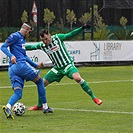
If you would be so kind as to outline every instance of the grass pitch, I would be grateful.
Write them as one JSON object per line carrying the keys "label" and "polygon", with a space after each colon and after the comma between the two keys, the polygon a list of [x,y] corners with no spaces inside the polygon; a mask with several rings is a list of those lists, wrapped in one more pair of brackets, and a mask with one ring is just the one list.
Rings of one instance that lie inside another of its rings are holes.
{"label": "grass pitch", "polygon": [[[49,106],[55,109],[54,113],[45,115],[40,111],[30,111],[26,110],[25,114],[22,116],[15,116],[14,114],[15,120],[8,120],[0,108],[0,132],[3,133],[80,133],[78,132],[87,133],[133,133],[133,117],[132,96],[133,90],[132,92],[133,72],[132,73],[133,66],[113,66],[111,67],[80,67],[79,71],[81,75],[89,84],[96,96],[103,100],[103,104],[100,106],[96,105],[91,99],[81,88],[75,81],[71,80],[66,77],[63,78],[60,83],[53,83],[47,87],[47,97]],[[8,76],[7,71],[0,71],[0,107],[6,104],[9,98],[13,93],[10,82]],[[31,82],[26,82],[25,87],[23,93],[23,97],[20,101],[24,103],[27,108],[37,104],[37,93],[36,86]],[[42,77],[48,72],[49,68],[41,69],[41,73],[40,73]]]}

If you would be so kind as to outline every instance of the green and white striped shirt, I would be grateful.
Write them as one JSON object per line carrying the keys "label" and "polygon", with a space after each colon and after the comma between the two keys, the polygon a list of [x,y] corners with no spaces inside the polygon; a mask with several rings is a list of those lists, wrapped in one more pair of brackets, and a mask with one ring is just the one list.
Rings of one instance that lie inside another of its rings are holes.
{"label": "green and white striped shirt", "polygon": [[52,41],[51,44],[50,44],[47,46],[42,42],[37,43],[39,44],[33,45],[26,44],[26,50],[30,50],[41,49],[48,55],[54,66],[54,67],[61,68],[67,66],[69,64],[73,63],[73,61],[69,54],[68,53],[64,43],[64,39],[65,40],[76,35],[82,31],[82,27],[78,28],[66,34],[57,34],[50,37],[52,37]]}

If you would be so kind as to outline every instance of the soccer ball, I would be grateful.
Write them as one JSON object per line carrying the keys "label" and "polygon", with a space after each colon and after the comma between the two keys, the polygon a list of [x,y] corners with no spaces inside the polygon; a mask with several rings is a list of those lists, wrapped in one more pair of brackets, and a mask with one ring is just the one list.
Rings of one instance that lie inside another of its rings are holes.
{"label": "soccer ball", "polygon": [[25,113],[26,109],[25,105],[23,103],[19,102],[17,102],[17,104],[16,102],[12,108],[12,112],[13,111],[15,115],[20,116],[21,116]]}

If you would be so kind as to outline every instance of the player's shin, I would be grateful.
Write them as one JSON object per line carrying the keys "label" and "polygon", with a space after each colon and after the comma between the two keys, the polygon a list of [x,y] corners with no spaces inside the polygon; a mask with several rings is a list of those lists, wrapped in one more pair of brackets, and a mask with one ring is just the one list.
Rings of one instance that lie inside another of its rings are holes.
{"label": "player's shin", "polygon": [[43,105],[43,108],[47,109],[48,108],[46,98],[46,90],[44,86],[42,78],[40,78],[36,83],[38,89],[38,93],[40,98]]}
{"label": "player's shin", "polygon": [[79,83],[84,91],[91,96],[92,100],[93,99],[96,97],[87,83],[84,79],[81,79],[81,81]]}
{"label": "player's shin", "polygon": [[[15,92],[14,93],[10,98],[8,102],[12,107],[16,102],[22,98],[22,90],[21,89],[17,89],[13,91]],[[8,108],[10,109],[9,106]]]}

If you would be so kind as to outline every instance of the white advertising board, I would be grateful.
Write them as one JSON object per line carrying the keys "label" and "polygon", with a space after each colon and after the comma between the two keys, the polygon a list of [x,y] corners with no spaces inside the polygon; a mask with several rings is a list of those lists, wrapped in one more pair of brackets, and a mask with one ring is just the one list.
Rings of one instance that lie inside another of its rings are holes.
{"label": "white advertising board", "polygon": [[[75,62],[89,62],[112,61],[132,61],[133,59],[133,41],[67,41],[65,42],[66,48],[67,48],[69,53]],[[51,64],[51,62],[46,54],[41,50],[35,50],[31,51],[27,51],[27,54],[32,60],[33,61],[37,63],[43,62],[46,64]],[[8,57],[0,51],[0,66],[7,65],[8,65],[9,61]],[[0,47],[2,44],[3,43],[0,43]],[[35,43],[34,41],[33,46]]]}

